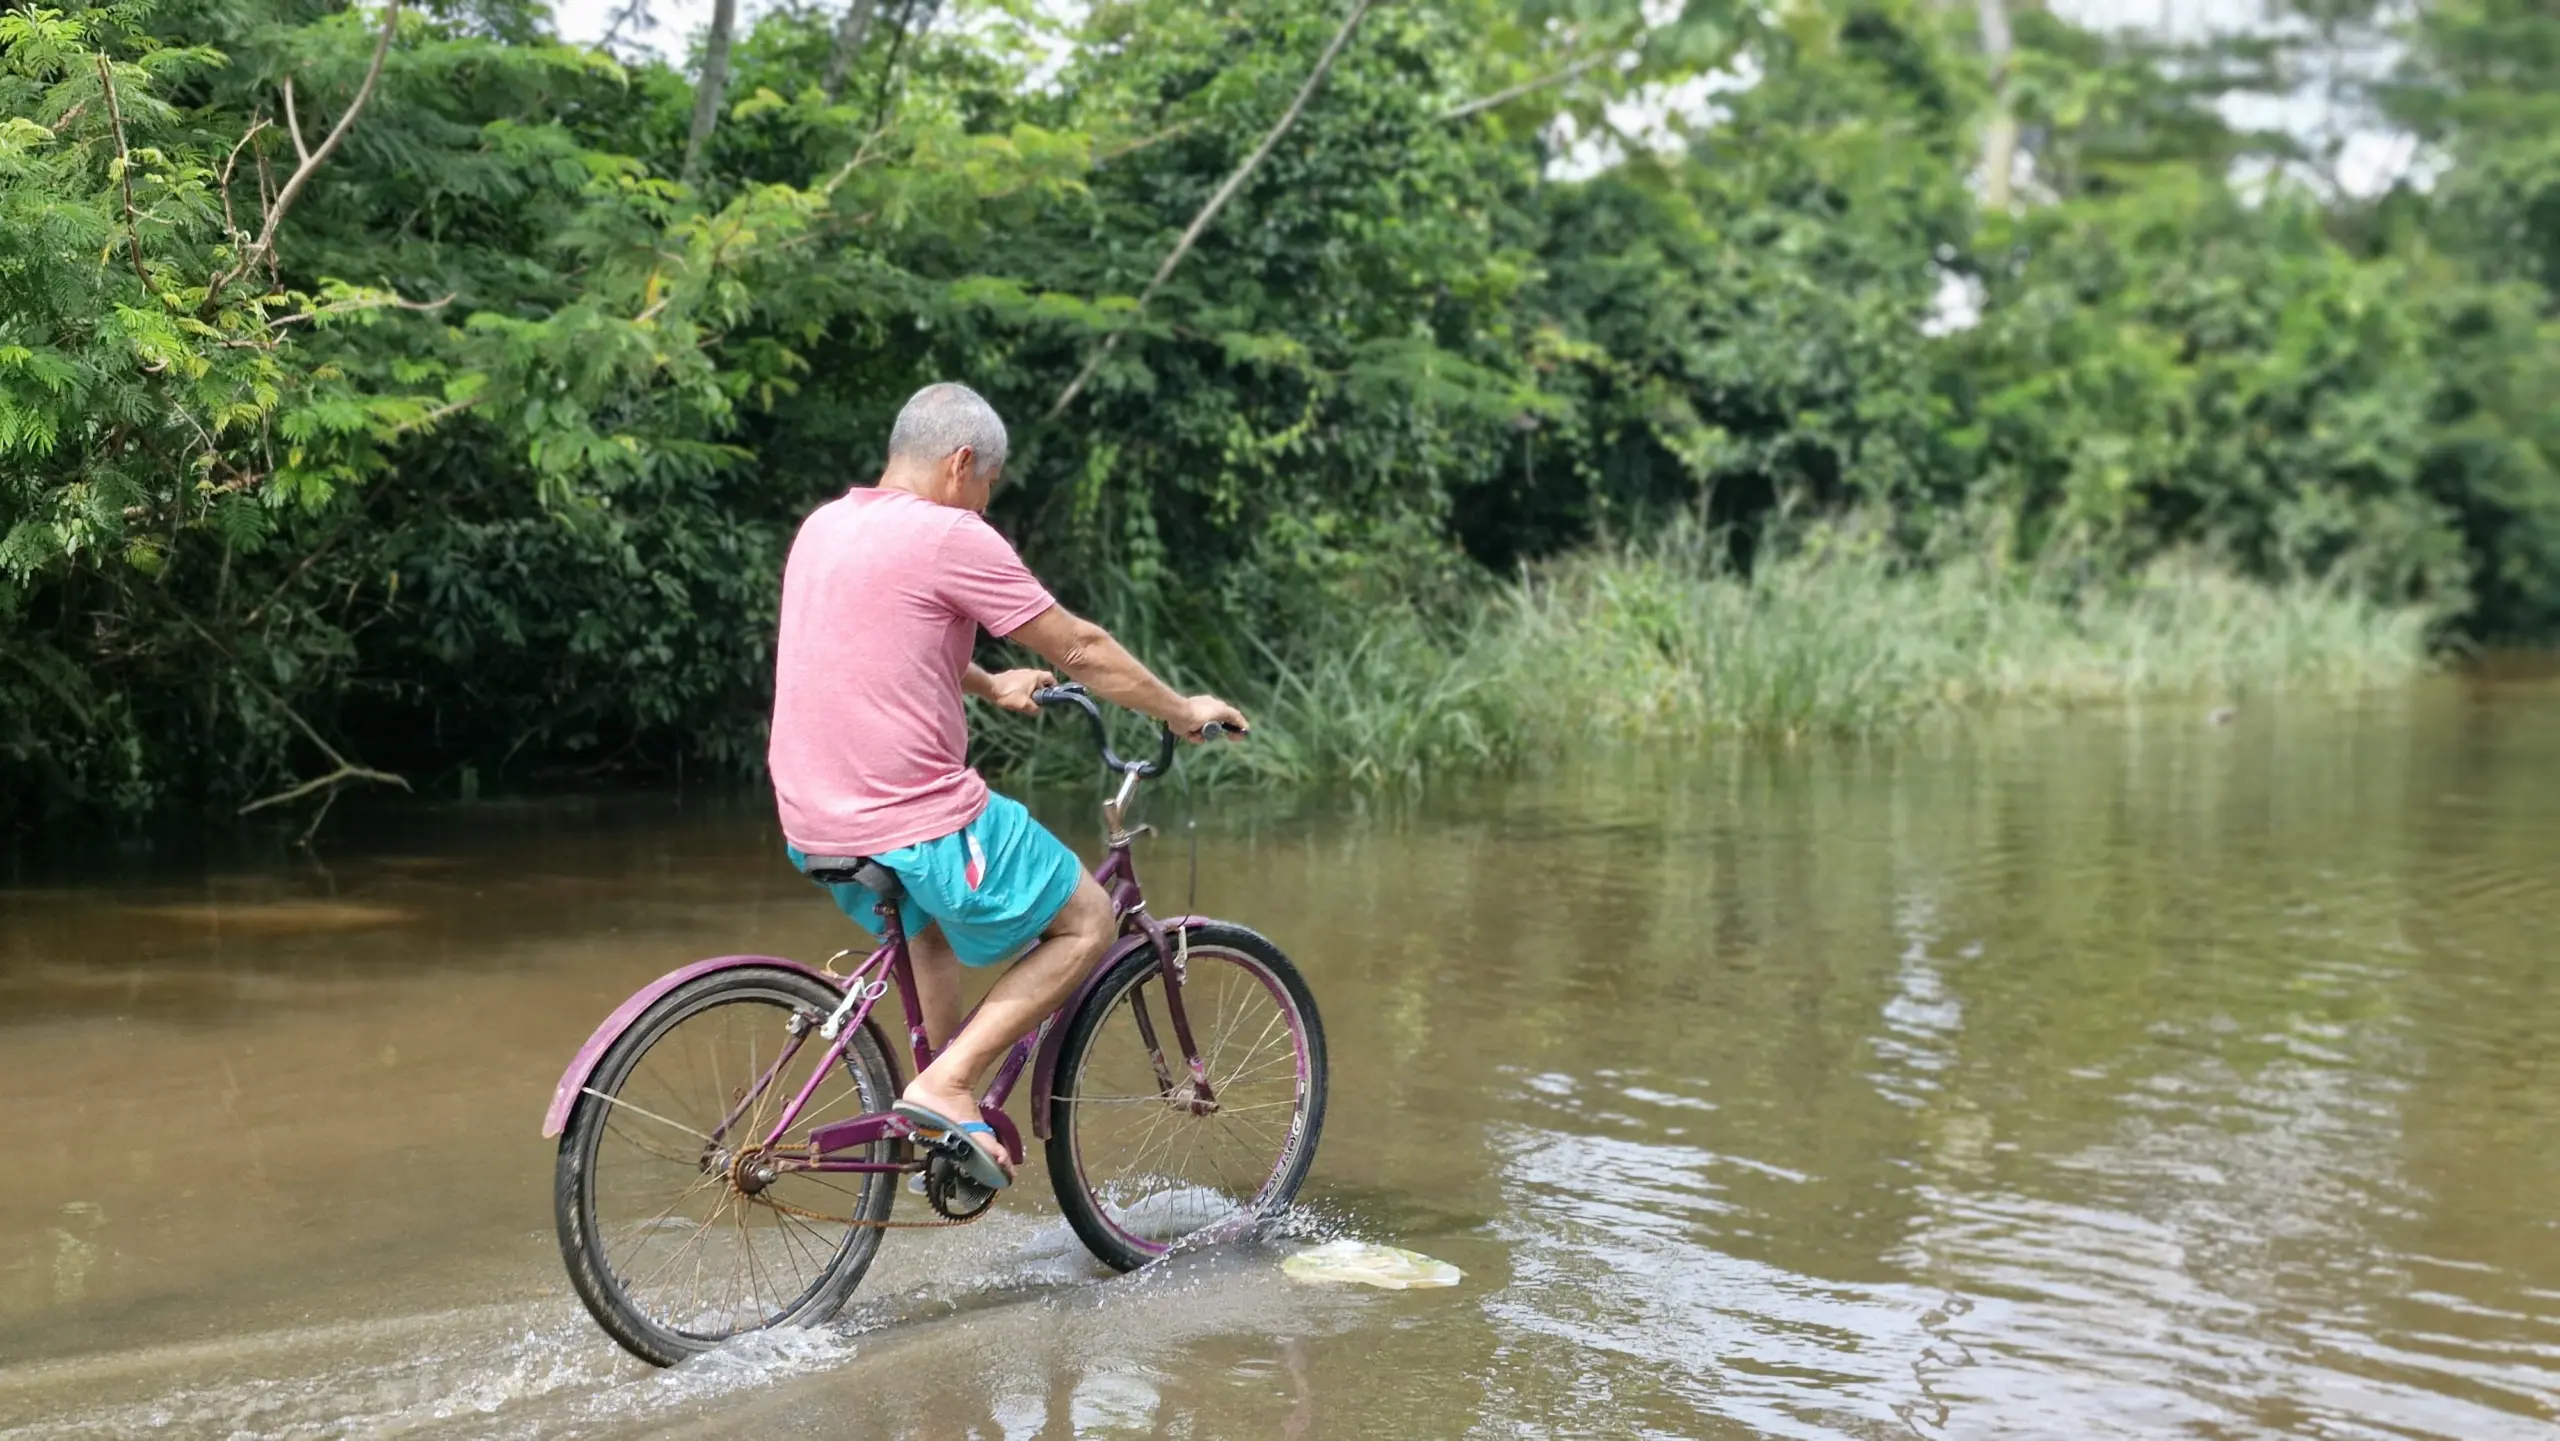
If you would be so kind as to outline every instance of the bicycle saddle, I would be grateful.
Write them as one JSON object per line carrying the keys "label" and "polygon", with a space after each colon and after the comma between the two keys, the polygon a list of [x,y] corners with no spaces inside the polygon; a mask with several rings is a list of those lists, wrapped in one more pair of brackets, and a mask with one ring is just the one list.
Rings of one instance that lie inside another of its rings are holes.
{"label": "bicycle saddle", "polygon": [[824,885],[859,884],[871,890],[884,901],[894,901],[902,894],[903,888],[895,873],[867,857],[835,857],[807,856],[800,869],[808,879]]}

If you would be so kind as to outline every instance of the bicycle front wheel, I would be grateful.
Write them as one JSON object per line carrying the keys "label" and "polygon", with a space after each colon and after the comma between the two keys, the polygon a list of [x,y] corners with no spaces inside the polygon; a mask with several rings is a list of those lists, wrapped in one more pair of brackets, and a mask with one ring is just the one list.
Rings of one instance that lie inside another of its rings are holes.
{"label": "bicycle front wheel", "polygon": [[[643,1014],[601,1057],[562,1134],[554,1185],[560,1247],[575,1287],[596,1321],[629,1351],[668,1366],[744,1331],[830,1320],[857,1285],[876,1252],[897,1188],[895,1174],[797,1171],[759,1149],[786,1106],[808,1086],[830,1047],[815,1031],[843,994],[806,973],[772,966],[715,972],[673,991]],[[888,1109],[896,1097],[895,1075],[868,1027],[851,1031],[835,1074],[820,1077],[792,1131]],[[835,1159],[892,1161],[895,1143],[881,1141]]]}
{"label": "bicycle front wheel", "polygon": [[1189,931],[1181,989],[1189,1029],[1206,1073],[1211,1097],[1199,1099],[1167,1009],[1162,957],[1142,948],[1116,962],[1070,1021],[1059,1059],[1046,1159],[1062,1212],[1093,1253],[1117,1270],[1131,1270],[1188,1242],[1235,1234],[1289,1206],[1313,1161],[1326,1101],[1325,1039],[1313,997],[1294,965],[1269,940],[1242,926],[1213,922]]}

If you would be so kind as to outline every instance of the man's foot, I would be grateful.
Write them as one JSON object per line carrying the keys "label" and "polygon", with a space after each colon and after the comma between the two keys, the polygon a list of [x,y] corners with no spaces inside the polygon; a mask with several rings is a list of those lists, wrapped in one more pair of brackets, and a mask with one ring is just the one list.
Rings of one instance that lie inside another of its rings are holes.
{"label": "man's foot", "polygon": [[[999,1138],[982,1124],[976,1098],[965,1093],[954,1095],[927,1085],[924,1076],[908,1086],[894,1109],[920,1125],[951,1130],[983,1156],[1002,1179],[996,1182],[982,1175],[979,1179],[997,1189],[1012,1182],[1015,1170]],[[960,1129],[972,1123],[980,1123],[977,1129]]]}

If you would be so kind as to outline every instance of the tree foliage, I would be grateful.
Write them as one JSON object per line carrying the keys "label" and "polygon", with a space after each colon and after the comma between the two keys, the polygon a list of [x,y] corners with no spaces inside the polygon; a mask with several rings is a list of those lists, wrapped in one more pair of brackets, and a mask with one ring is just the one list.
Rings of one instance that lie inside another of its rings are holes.
{"label": "tree foliage", "polygon": [[[869,471],[896,405],[928,379],[966,378],[1015,421],[1017,458],[997,515],[1065,594],[1201,676],[1243,686],[1374,607],[1463,606],[1475,577],[1686,512],[1727,527],[1742,558],[1774,516],[1883,506],[1932,536],[1963,514],[2019,563],[2067,548],[2100,584],[2167,551],[2210,546],[2271,577],[2329,577],[2483,635],[2543,632],[2560,619],[2559,150],[2560,25],[2523,0],[2457,0],[2424,9],[2370,106],[2442,157],[2432,183],[2353,203],[2285,178],[2282,139],[2235,132],[2212,107],[2240,66],[2022,15],[1997,96],[1962,11],[1912,0],[1649,6],[1626,0],[1453,0],[1377,7],[1283,136],[1140,313],[1134,302],[1205,202],[1269,132],[1350,10],[1334,0],[1100,3],[1065,33],[1038,6],[781,6],[729,40],[711,107],[686,71],[562,45],[521,0],[342,9],[312,0],[130,0],[0,14],[0,798],[14,821],[240,807],[332,775],[749,769],[758,760],[779,554],[800,514]],[[1716,113],[1589,174],[1564,165],[1565,134],[1607,140],[1643,94],[1711,90]],[[1994,102],[2013,114],[2036,181],[2005,213],[1984,213],[1967,178]],[[1949,325],[1943,297],[1971,286],[1979,323]]]}

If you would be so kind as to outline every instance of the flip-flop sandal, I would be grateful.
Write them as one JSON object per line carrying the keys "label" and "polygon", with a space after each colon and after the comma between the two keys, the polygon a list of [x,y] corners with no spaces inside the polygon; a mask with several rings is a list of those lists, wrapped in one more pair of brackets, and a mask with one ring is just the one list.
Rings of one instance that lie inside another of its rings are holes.
{"label": "flip-flop sandal", "polygon": [[[946,1140],[957,1144],[960,1154],[956,1157],[971,1179],[990,1190],[1003,1190],[1011,1184],[1011,1180],[990,1151],[967,1139],[972,1134],[995,1136],[994,1128],[983,1121],[957,1123],[923,1106],[901,1100],[893,1105],[891,1112],[913,1123],[922,1139],[938,1144]],[[927,1136],[927,1132],[942,1133],[938,1136]]]}

